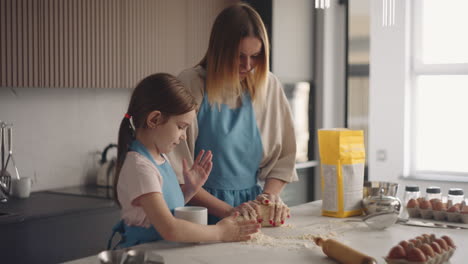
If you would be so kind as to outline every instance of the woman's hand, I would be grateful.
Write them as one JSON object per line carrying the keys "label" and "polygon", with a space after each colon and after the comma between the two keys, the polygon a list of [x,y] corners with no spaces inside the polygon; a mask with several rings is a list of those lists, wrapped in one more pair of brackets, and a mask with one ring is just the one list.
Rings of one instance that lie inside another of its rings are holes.
{"label": "woman's hand", "polygon": [[207,180],[212,168],[212,159],[213,155],[212,155],[211,151],[207,151],[201,150],[197,156],[191,168],[189,168],[185,159],[183,161],[183,174],[185,182],[184,187],[185,191],[192,195],[196,193],[199,189]]}
{"label": "woman's hand", "polygon": [[259,222],[257,223],[261,223],[263,219],[261,219],[260,207],[260,202],[256,200],[252,200],[252,201],[245,202],[236,207],[232,209],[231,214],[238,212],[244,219],[249,220],[255,220]]}
{"label": "woman's hand", "polygon": [[242,241],[250,240],[251,236],[250,235],[255,233],[259,231],[260,225],[254,220],[250,220],[238,221],[235,219],[239,216],[239,212],[235,212],[234,214],[221,220],[221,221],[216,224],[220,229],[220,240],[225,242]]}
{"label": "woman's hand", "polygon": [[[270,207],[269,218],[268,220],[272,226],[278,226],[284,224],[285,220],[290,217],[290,210],[288,206],[283,202],[279,195],[263,193],[256,197],[256,201],[261,204],[267,205],[271,205],[273,204],[275,206],[268,206],[269,209]],[[262,219],[265,221],[268,219]]]}

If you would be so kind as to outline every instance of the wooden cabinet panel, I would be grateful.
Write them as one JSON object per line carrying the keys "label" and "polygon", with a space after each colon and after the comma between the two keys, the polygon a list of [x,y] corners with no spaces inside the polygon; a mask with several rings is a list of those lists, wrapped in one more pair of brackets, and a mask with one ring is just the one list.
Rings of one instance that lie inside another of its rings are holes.
{"label": "wooden cabinet panel", "polygon": [[45,0],[0,0],[0,87],[38,87],[131,88],[143,77],[155,72],[167,72],[176,74],[185,68],[192,66],[200,60],[206,50],[212,23],[218,12],[232,1],[205,0],[201,1],[180,0]]}

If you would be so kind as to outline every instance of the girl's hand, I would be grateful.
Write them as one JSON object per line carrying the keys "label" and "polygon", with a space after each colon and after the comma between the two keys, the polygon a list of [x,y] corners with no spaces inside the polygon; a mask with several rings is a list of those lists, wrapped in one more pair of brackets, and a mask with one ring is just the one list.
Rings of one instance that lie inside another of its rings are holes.
{"label": "girl's hand", "polygon": [[251,220],[257,220],[260,224],[262,219],[261,218],[260,207],[260,202],[256,200],[251,201],[245,202],[236,207],[232,209],[232,214],[236,212],[238,212],[244,219]]}
{"label": "girl's hand", "polygon": [[256,199],[256,201],[260,203],[260,204],[269,205],[274,204],[274,206],[269,206],[270,210],[269,215],[269,219],[262,219],[265,221],[269,221],[271,225],[275,226],[279,226],[280,224],[284,224],[285,220],[290,217],[290,210],[288,206],[283,202],[279,195],[263,193],[259,195],[258,195]]}
{"label": "girl's hand", "polygon": [[221,220],[221,221],[216,224],[220,229],[221,233],[220,236],[220,240],[225,242],[242,241],[250,240],[251,236],[250,235],[255,233],[259,231],[260,225],[254,220],[250,220],[238,221],[235,219],[239,216],[239,212],[235,212],[234,214]]}
{"label": "girl's hand", "polygon": [[197,156],[191,168],[189,168],[185,159],[183,159],[183,174],[185,182],[184,186],[188,191],[192,193],[196,193],[199,189],[206,181],[211,171],[212,167],[212,152],[210,151],[205,152],[204,150],[201,150]]}

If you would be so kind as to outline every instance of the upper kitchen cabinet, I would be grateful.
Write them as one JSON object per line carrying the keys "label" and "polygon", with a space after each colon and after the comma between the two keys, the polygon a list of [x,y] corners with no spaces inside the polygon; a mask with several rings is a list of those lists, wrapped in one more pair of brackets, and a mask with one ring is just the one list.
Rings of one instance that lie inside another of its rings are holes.
{"label": "upper kitchen cabinet", "polygon": [[95,88],[132,88],[143,77],[155,72],[168,72],[177,75],[182,69],[195,65],[203,56],[208,44],[210,30],[216,14],[232,1],[206,0],[202,1],[180,0],[163,1],[145,0],[134,1],[127,0],[0,0],[0,87],[62,87]]}

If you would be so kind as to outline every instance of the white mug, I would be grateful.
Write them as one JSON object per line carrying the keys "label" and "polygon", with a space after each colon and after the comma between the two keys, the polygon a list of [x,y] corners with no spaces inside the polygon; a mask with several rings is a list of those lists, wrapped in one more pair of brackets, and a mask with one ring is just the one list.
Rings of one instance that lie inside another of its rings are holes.
{"label": "white mug", "polygon": [[181,219],[195,223],[203,225],[207,225],[208,212],[207,209],[208,208],[196,206],[186,206],[184,207],[179,207],[175,208],[174,213],[175,217]]}
{"label": "white mug", "polygon": [[32,179],[28,177],[23,177],[19,179],[12,179],[11,183],[12,185],[12,194],[14,197],[23,198],[28,198],[30,195],[32,183]]}

